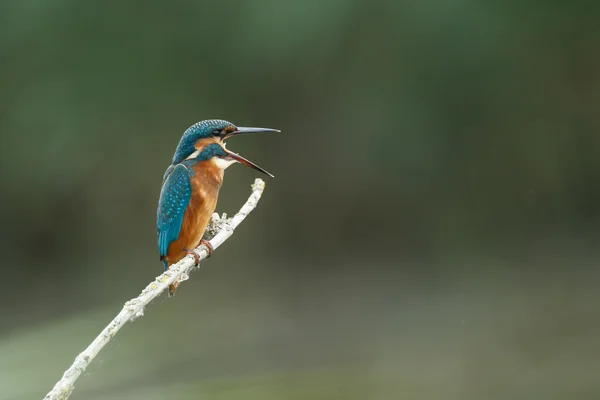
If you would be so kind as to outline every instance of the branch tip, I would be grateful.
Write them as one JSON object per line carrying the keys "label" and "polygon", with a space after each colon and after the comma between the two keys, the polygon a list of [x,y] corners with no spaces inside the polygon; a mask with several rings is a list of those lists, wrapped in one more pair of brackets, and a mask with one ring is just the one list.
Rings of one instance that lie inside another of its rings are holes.
{"label": "branch tip", "polygon": [[[195,261],[192,256],[188,256],[171,266],[143,289],[139,296],[126,302],[117,316],[111,321],[85,350],[76,357],[72,365],[66,370],[61,378],[43,400],[67,400],[74,388],[74,383],[86,369],[88,365],[126,323],[144,315],[144,309],[152,300],[160,295],[168,286],[176,281],[182,281],[188,279],[190,272],[194,269]],[[235,229],[256,206],[265,188],[265,182],[261,179],[257,178],[251,186],[252,192],[247,201],[233,218],[228,219],[227,214],[223,213],[222,217],[214,213],[208,228],[210,239],[209,241],[214,251],[230,237]],[[198,256],[200,261],[208,257],[209,253],[206,245],[202,244],[193,250]]]}

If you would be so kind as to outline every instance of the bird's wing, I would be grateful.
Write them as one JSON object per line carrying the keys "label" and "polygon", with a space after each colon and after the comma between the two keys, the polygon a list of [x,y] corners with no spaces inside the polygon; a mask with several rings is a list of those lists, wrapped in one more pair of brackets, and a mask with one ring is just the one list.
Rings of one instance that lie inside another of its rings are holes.
{"label": "bird's wing", "polygon": [[182,164],[178,164],[168,168],[164,176],[157,212],[157,223],[158,247],[161,260],[167,255],[169,245],[178,238],[182,224],[184,213],[190,201],[192,189],[189,176],[190,174],[188,168]]}

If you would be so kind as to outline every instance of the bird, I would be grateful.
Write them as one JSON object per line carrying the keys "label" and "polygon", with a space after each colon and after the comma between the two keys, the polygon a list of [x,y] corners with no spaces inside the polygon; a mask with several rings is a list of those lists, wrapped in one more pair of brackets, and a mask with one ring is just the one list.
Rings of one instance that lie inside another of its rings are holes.
{"label": "bird", "polygon": [[[211,119],[195,123],[184,132],[177,146],[171,163],[164,173],[157,210],[157,234],[159,255],[165,270],[189,254],[193,255],[197,265],[200,257],[192,250],[201,244],[206,244],[212,254],[212,246],[202,238],[217,204],[218,196],[223,181],[225,169],[235,163],[240,163],[272,177],[273,175],[254,163],[226,148],[225,140],[238,135],[263,132],[281,132],[277,129],[252,127],[239,127],[228,121],[219,119]],[[169,286],[168,297],[174,296],[179,283],[174,283]]]}

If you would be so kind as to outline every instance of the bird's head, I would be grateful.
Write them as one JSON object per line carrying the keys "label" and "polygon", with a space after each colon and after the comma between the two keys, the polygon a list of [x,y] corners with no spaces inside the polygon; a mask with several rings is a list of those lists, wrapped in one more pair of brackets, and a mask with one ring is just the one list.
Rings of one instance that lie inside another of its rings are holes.
{"label": "bird's head", "polygon": [[273,177],[273,175],[252,162],[225,148],[225,140],[235,135],[260,132],[280,132],[279,130],[267,128],[243,127],[238,127],[228,121],[222,120],[214,119],[212,120],[205,120],[197,123],[188,128],[182,136],[176,150],[172,163],[174,164],[179,163],[187,159],[196,159],[199,161],[205,161],[214,158],[215,163],[219,168],[224,169],[236,162],[243,164]]}

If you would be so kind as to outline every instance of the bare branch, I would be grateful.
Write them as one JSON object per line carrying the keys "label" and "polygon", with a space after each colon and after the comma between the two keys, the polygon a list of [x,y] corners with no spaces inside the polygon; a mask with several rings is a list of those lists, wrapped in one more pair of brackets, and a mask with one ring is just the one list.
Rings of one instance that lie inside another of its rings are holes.
{"label": "bare branch", "polygon": [[[77,356],[73,363],[65,372],[63,376],[49,393],[45,396],[44,400],[66,400],[74,389],[74,383],[101,350],[127,322],[131,321],[138,317],[143,316],[144,307],[161,294],[168,286],[176,281],[182,281],[187,279],[189,274],[194,268],[194,258],[190,255],[173,265],[145,288],[138,297],[128,301],[120,312],[104,329],[84,351]],[[236,228],[256,206],[262,195],[265,185],[261,179],[256,179],[252,187],[252,193],[246,202],[233,218],[227,219],[225,214],[221,218],[215,213],[207,232],[208,236],[215,235],[210,239],[210,243],[215,250],[231,236]],[[204,244],[194,249],[201,261],[208,256],[208,250]]]}

